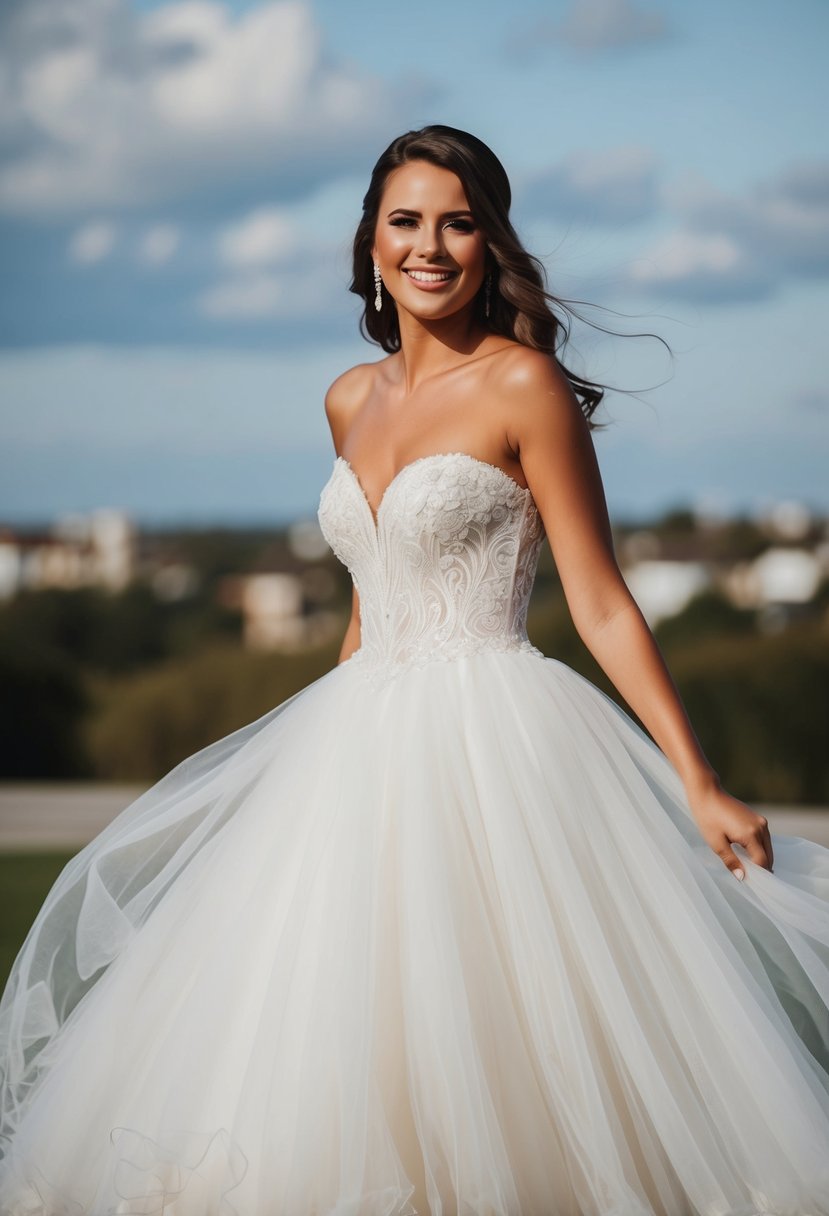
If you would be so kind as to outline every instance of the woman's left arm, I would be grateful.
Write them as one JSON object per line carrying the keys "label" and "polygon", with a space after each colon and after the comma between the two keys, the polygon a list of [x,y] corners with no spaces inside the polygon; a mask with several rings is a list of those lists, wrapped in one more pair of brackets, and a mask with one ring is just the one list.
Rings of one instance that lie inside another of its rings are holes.
{"label": "woman's left arm", "polygon": [[507,441],[520,462],[543,521],[574,625],[582,640],[679,774],[703,839],[738,878],[744,877],[741,862],[730,845],[740,843],[754,863],[770,870],[774,860],[767,819],[727,793],[701,748],[655,638],[627,586],[616,561],[605,497],[590,431],[579,404],[563,372],[549,356],[525,349],[504,368],[500,395],[508,409]]}

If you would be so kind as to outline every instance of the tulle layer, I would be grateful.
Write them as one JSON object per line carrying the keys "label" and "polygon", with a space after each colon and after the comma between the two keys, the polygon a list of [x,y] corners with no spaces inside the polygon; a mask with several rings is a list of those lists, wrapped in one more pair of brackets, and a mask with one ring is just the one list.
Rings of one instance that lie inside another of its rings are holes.
{"label": "tulle layer", "polygon": [[746,879],[740,884],[702,841],[669,761],[615,703],[564,664],[535,654],[490,651],[406,671],[378,691],[347,661],[245,728],[192,756],[143,794],[65,867],[32,926],[1,1001],[0,1210],[7,1216],[750,1216],[829,1216],[829,850],[796,837],[775,835],[772,874],[743,857]]}

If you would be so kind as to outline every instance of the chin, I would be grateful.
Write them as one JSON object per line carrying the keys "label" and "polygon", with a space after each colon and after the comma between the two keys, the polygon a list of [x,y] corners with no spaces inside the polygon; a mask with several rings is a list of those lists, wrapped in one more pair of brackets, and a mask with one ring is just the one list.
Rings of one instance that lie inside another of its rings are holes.
{"label": "chin", "polygon": [[458,299],[460,300],[444,301],[438,306],[437,302],[430,308],[428,300],[418,307],[417,302],[413,307],[405,306],[412,315],[426,319],[441,319],[450,317],[462,311],[471,305],[472,299]]}

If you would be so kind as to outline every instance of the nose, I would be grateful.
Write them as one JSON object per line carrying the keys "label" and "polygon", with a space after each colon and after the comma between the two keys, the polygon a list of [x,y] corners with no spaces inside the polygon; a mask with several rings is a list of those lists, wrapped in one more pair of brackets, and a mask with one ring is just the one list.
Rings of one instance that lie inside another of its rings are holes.
{"label": "nose", "polygon": [[444,250],[443,239],[439,229],[431,229],[425,224],[421,227],[417,253],[427,259],[441,254]]}

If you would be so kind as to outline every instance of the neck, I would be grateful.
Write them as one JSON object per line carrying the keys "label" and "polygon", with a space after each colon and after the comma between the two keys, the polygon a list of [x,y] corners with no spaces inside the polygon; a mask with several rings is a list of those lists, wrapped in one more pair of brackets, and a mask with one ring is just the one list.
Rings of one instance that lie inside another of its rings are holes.
{"label": "neck", "polygon": [[474,319],[471,306],[447,318],[425,322],[398,306],[398,321],[401,339],[400,360],[406,396],[410,395],[428,378],[458,365],[467,356],[474,354],[486,335]]}

